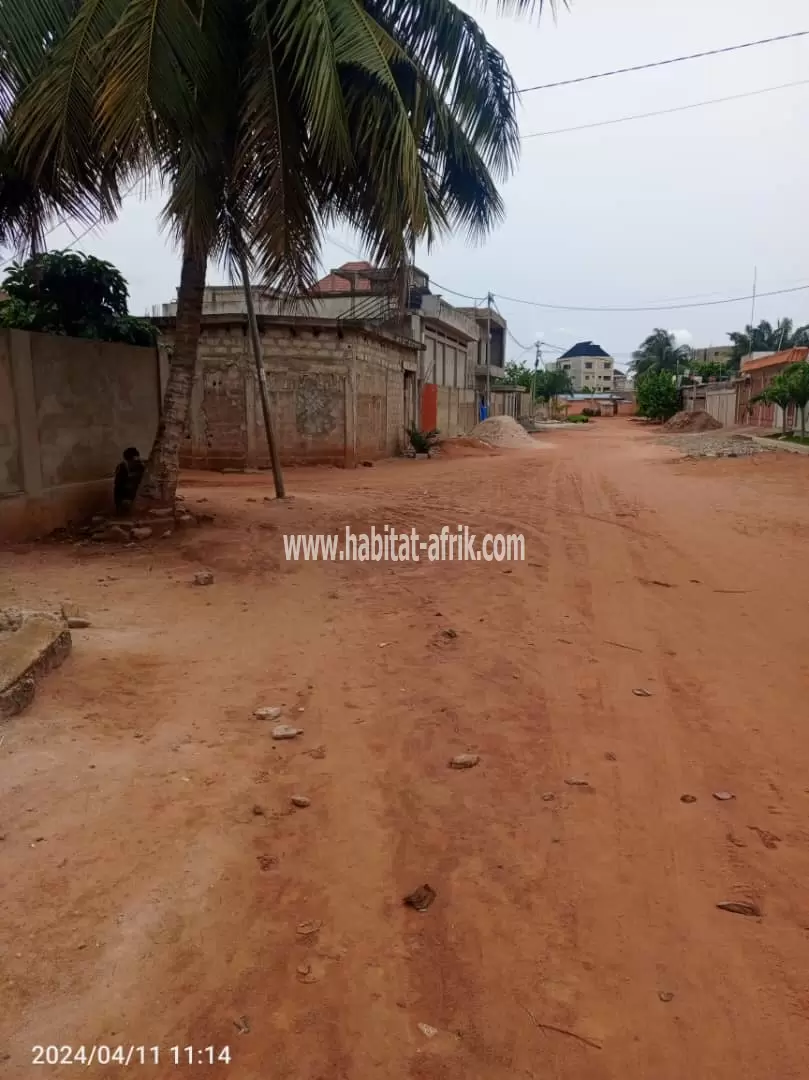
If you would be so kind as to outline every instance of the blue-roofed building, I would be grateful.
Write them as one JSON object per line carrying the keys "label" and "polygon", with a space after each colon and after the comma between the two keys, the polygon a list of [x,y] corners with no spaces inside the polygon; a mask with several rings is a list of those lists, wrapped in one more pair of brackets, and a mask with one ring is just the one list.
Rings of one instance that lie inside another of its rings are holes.
{"label": "blue-roofed building", "polygon": [[614,388],[614,362],[612,357],[599,345],[591,341],[584,341],[576,344],[558,359],[556,366],[569,374],[575,392],[580,393],[589,390],[595,393],[611,393]]}

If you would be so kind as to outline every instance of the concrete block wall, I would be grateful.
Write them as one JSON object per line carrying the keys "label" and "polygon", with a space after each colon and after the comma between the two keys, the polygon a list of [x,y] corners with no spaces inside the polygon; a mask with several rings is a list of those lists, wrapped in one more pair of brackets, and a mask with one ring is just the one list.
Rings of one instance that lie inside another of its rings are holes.
{"label": "concrete block wall", "polygon": [[112,505],[111,477],[125,447],[136,444],[144,455],[149,452],[157,427],[160,410],[160,373],[156,349],[9,330],[0,332],[0,539],[13,540],[36,536]]}
{"label": "concrete block wall", "polygon": [[[358,460],[395,455],[402,449],[404,418],[404,367],[416,365],[417,349],[388,336],[303,322],[272,324],[264,321],[261,330],[263,355],[281,458],[284,464],[318,463],[350,466]],[[193,391],[187,438],[182,455],[182,465],[197,468],[261,468],[269,466],[263,416],[253,357],[245,320],[236,318],[231,325],[204,324],[199,353],[199,368]],[[170,347],[170,331],[166,331],[165,342]]]}

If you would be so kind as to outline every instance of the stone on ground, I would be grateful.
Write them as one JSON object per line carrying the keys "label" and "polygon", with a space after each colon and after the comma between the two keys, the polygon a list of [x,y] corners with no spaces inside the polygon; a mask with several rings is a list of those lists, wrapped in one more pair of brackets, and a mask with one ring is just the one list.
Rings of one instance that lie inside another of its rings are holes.
{"label": "stone on ground", "polygon": [[523,449],[538,448],[539,444],[534,440],[516,420],[509,416],[498,416],[488,418],[477,425],[471,432],[471,436],[491,446],[507,448]]}
{"label": "stone on ground", "polygon": [[36,682],[45,672],[60,665],[71,651],[72,643],[70,631],[63,618],[53,612],[0,610],[0,720],[20,713],[33,700]]}

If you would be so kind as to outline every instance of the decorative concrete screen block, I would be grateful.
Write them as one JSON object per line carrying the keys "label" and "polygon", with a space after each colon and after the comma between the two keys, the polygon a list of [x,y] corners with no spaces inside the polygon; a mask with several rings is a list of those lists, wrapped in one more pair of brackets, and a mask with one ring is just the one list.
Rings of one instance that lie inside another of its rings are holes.
{"label": "decorative concrete screen block", "polygon": [[344,378],[325,374],[300,375],[295,393],[296,423],[297,430],[300,434],[314,436],[332,434],[341,421],[344,404]]}

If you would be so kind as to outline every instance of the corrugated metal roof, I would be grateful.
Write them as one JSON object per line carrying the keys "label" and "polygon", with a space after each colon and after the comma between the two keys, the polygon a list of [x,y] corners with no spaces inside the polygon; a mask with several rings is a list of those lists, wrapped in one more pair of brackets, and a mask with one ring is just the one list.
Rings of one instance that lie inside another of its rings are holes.
{"label": "corrugated metal roof", "polygon": [[764,357],[743,362],[741,366],[741,373],[744,374],[753,371],[778,366],[783,366],[806,360],[809,355],[809,347],[801,347],[780,351]]}

